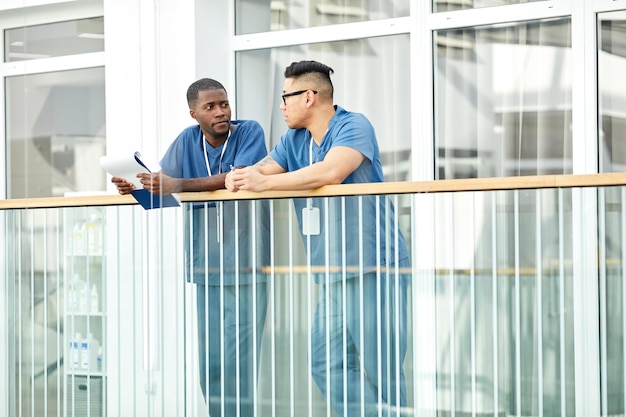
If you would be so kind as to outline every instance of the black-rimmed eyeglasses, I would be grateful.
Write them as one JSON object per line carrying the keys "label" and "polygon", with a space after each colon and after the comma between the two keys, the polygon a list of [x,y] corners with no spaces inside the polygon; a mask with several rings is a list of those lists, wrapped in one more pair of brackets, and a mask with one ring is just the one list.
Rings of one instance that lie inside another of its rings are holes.
{"label": "black-rimmed eyeglasses", "polygon": [[307,90],[301,90],[289,93],[282,94],[282,97],[281,95],[284,104],[286,105],[286,98],[288,97],[300,95],[308,91],[312,91],[315,95],[316,94],[319,92],[315,90],[305,89]]}

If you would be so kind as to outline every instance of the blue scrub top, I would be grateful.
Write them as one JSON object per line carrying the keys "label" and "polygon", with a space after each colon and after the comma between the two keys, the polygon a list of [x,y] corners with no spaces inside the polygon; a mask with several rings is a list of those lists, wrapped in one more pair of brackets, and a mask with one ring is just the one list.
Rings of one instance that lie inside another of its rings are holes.
{"label": "blue scrub top", "polygon": [[[394,207],[386,196],[363,196],[361,197],[349,197],[313,198],[313,206],[320,209],[320,234],[308,236],[302,235],[307,253],[313,266],[330,267],[331,271],[341,269],[345,262],[348,278],[359,276],[361,271],[369,272],[380,266],[407,265],[409,255],[404,237],[400,231],[396,235]],[[336,105],[336,112],[318,148],[307,129],[289,129],[269,155],[286,171],[294,171],[316,162],[322,161],[331,148],[338,146],[354,148],[366,157],[362,164],[343,181],[344,184],[380,182],[384,180],[379,150],[374,128],[366,117],[359,113],[349,112]],[[306,199],[294,199],[294,205],[302,233],[302,210],[306,205]],[[330,273],[331,282],[342,279],[341,273]],[[316,283],[324,282],[326,277],[316,275]],[[311,142],[313,161],[309,158]],[[357,243],[362,242],[362,247]]]}
{"label": "blue scrub top", "polygon": [[[269,211],[267,201],[227,201],[215,203],[185,203],[184,226],[186,276],[189,281],[210,285],[232,285],[266,281],[266,276],[262,271],[263,267],[269,265]],[[267,155],[264,133],[260,125],[254,120],[237,120],[230,123],[236,126],[228,139],[226,147],[222,155],[224,145],[214,148],[209,145],[205,146],[212,175],[228,172],[231,166],[252,166]],[[199,178],[208,176],[207,166],[204,157],[203,134],[198,124],[184,129],[170,146],[161,161],[161,167],[164,173],[175,178]],[[218,218],[222,225],[222,238],[218,241]]]}

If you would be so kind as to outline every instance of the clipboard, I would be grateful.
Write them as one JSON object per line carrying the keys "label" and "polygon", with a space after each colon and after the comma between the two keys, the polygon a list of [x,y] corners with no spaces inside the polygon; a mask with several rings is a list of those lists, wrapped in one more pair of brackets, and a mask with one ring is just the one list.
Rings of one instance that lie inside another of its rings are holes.
{"label": "clipboard", "polygon": [[104,156],[100,157],[100,166],[106,171],[113,176],[124,178],[125,180],[134,184],[136,189],[130,193],[145,210],[157,208],[174,207],[180,206],[180,202],[177,196],[173,194],[165,195],[153,194],[144,188],[140,181],[136,176],[139,173],[152,173],[146,164],[142,161],[140,152],[136,151],[131,156]]}

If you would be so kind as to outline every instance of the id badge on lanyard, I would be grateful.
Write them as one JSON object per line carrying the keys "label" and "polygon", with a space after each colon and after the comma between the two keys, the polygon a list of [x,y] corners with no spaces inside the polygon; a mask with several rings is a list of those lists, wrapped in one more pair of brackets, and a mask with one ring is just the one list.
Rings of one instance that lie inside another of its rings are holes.
{"label": "id badge on lanyard", "polygon": [[[221,212],[223,208],[223,203],[223,201],[216,202],[216,217],[217,243],[221,242],[221,239],[223,235],[223,224],[221,220]],[[212,176],[211,166],[207,154],[206,139],[202,133],[201,138],[203,145],[204,155],[206,167],[208,174],[208,176]],[[222,162],[223,157],[227,146],[230,135],[230,129],[228,135],[228,136],[224,143],[220,156],[218,168],[218,174],[221,174]]]}

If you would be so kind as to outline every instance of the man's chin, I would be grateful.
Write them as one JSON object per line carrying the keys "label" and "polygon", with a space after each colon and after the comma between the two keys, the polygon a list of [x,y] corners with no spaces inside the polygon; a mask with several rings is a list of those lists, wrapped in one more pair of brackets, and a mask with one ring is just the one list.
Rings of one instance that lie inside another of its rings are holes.
{"label": "man's chin", "polygon": [[214,126],[214,132],[215,136],[226,136],[228,135],[230,130],[230,126],[228,125],[223,126],[221,125],[216,125],[218,126]]}
{"label": "man's chin", "polygon": [[224,132],[224,133],[228,131],[230,127],[230,122],[221,122],[213,125],[213,127],[215,131],[220,133]]}

